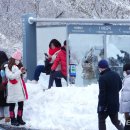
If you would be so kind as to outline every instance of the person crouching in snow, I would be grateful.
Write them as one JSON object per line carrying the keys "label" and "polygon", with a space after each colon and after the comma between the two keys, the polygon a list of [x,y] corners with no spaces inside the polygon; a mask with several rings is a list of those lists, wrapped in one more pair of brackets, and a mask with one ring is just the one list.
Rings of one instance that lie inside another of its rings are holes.
{"label": "person crouching in snow", "polygon": [[10,122],[9,109],[9,104],[6,103],[7,93],[7,81],[5,77],[5,73],[4,69],[5,71],[4,67],[3,67],[6,62],[8,62],[8,58],[5,52],[4,51],[0,51],[0,72],[1,70],[0,79],[0,120],[4,118],[5,118],[5,122]]}
{"label": "person crouching in snow", "polygon": [[[49,90],[53,85],[53,81],[54,83],[55,78],[64,78],[67,82],[67,69],[66,54],[66,42],[64,42],[64,46],[62,47],[61,48],[61,49],[56,58],[54,61],[54,62],[51,68],[51,72],[49,82],[49,87],[48,85]],[[60,71],[56,71],[56,70],[59,65],[61,66],[61,70]],[[61,85],[60,87],[62,87]]]}
{"label": "person crouching in snow", "polygon": [[[24,122],[22,118],[23,112],[24,100],[28,99],[28,96],[25,83],[23,79],[23,77],[26,72],[26,71],[21,62],[22,55],[20,51],[18,49],[12,56],[9,60],[8,64],[4,67],[6,67],[5,70],[6,76],[8,80],[8,84],[6,85],[8,85],[7,92],[8,90],[7,99],[7,103],[10,103],[10,109],[9,107],[11,121],[11,125],[17,126],[21,125],[25,125],[26,123]],[[18,103],[18,105],[17,120],[15,117],[15,113],[14,111],[15,107],[15,103]]]}

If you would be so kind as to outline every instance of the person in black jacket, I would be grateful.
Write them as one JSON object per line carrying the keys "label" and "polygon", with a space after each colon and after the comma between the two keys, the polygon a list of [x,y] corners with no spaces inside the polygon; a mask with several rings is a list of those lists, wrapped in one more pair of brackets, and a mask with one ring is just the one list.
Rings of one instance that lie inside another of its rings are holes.
{"label": "person in black jacket", "polygon": [[121,122],[118,120],[119,102],[119,91],[121,90],[122,86],[122,82],[120,76],[115,72],[110,69],[107,61],[105,60],[100,60],[98,64],[100,74],[99,81],[99,95],[98,110],[98,120],[99,130],[106,130],[106,126],[105,121],[108,116],[109,116],[112,122],[118,130],[123,130],[123,126]]}
{"label": "person in black jacket", "polygon": [[[6,103],[6,99],[7,95],[6,93],[8,93],[6,91],[7,83],[2,81],[2,77],[0,73],[0,119],[5,118],[5,122],[10,122],[9,109],[9,104]],[[0,51],[0,72],[2,70],[4,65],[8,60],[8,58],[5,52],[4,51]]]}

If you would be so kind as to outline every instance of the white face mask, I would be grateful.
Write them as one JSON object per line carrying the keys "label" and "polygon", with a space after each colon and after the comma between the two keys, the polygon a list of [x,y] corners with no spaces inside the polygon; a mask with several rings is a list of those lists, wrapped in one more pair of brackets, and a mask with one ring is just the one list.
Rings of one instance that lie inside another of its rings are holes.
{"label": "white face mask", "polygon": [[100,68],[99,71],[100,74],[102,72]]}
{"label": "white face mask", "polygon": [[99,69],[99,73],[102,73],[103,70],[100,68]]}
{"label": "white face mask", "polygon": [[124,78],[125,77],[127,76],[126,71],[123,72],[123,73]]}
{"label": "white face mask", "polygon": [[15,64],[18,65],[19,65],[20,61],[19,60],[15,60]]}

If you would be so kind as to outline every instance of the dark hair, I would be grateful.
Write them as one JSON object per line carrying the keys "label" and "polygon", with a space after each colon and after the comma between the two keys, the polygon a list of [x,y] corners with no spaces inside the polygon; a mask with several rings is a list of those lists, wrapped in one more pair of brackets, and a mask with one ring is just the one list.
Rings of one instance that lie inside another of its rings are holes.
{"label": "dark hair", "polygon": [[49,48],[51,48],[52,43],[55,47],[61,47],[61,43],[56,39],[52,39],[49,44]]}
{"label": "dark hair", "polygon": [[66,46],[66,39],[64,42],[64,46]]}
{"label": "dark hair", "polygon": [[12,70],[12,66],[15,65],[15,59],[11,57],[9,60],[8,64],[8,68],[11,70]]}
{"label": "dark hair", "polygon": [[[8,64],[8,68],[11,70],[12,70],[12,66],[17,64],[15,64],[15,59],[11,57],[9,60]],[[22,66],[23,68],[23,64],[21,62],[16,66],[20,69]]]}
{"label": "dark hair", "polygon": [[8,61],[8,58],[5,52],[4,51],[0,51],[0,67],[1,67],[3,63]]}
{"label": "dark hair", "polygon": [[130,75],[130,70],[127,70],[126,73],[128,75]]}
{"label": "dark hair", "polygon": [[123,67],[123,71],[125,71],[130,70],[130,63],[126,63]]}

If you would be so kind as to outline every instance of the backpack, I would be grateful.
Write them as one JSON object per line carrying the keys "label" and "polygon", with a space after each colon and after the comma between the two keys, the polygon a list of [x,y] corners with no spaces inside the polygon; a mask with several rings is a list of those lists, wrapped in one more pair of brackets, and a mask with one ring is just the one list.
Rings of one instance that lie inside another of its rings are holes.
{"label": "backpack", "polygon": [[6,76],[5,71],[3,68],[0,72],[0,74],[2,78],[2,83],[5,87],[7,85],[8,81]]}
{"label": "backpack", "polygon": [[44,66],[45,64],[44,69],[44,73],[45,71],[46,75],[50,75],[51,71],[51,66],[52,68],[53,63],[49,63],[51,62],[47,59],[45,59],[44,64],[45,62]]}

